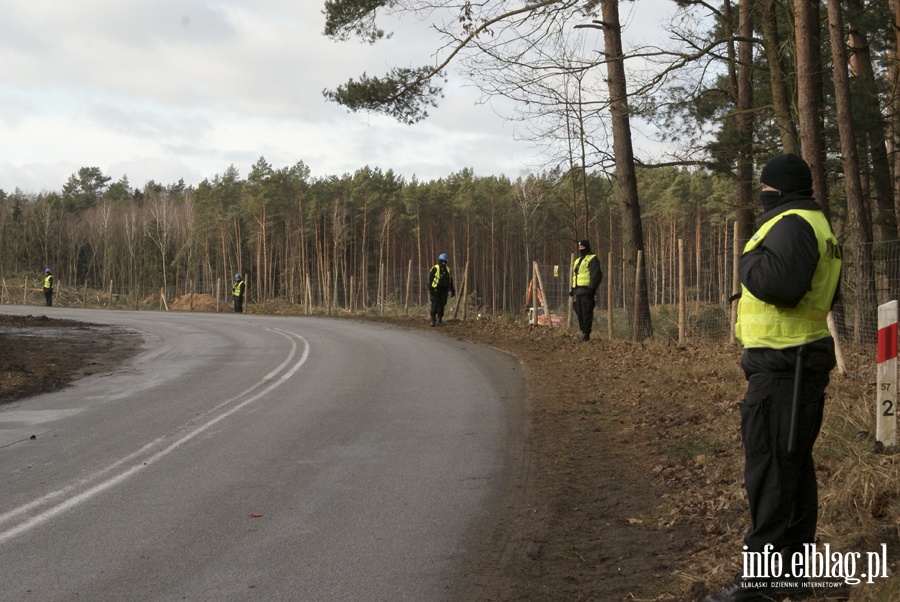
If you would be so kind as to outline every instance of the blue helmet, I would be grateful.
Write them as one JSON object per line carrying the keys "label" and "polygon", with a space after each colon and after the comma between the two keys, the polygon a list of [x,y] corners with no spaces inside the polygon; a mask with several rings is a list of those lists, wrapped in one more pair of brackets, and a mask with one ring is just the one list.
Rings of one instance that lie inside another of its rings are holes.
{"label": "blue helmet", "polygon": [[46,268],[45,271],[45,273],[50,274],[51,272],[50,268]]}
{"label": "blue helmet", "polygon": [[240,273],[236,273],[238,274],[235,274],[235,279],[238,280],[242,279],[242,277]]}
{"label": "blue helmet", "polygon": [[446,253],[441,253],[438,258],[439,260],[440,261],[448,262],[448,257]]}

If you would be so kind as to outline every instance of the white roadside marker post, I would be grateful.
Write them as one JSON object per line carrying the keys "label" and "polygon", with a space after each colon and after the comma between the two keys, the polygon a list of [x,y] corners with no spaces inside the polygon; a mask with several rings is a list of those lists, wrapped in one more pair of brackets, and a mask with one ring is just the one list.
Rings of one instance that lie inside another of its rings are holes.
{"label": "white roadside marker post", "polygon": [[878,307],[878,344],[876,424],[876,440],[883,443],[886,447],[897,445],[897,396],[898,314],[898,301],[894,300]]}

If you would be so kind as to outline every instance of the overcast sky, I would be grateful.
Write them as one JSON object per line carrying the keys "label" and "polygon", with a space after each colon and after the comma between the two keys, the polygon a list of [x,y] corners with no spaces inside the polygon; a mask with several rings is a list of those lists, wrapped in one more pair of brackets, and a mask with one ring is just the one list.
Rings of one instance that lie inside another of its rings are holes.
{"label": "overcast sky", "polygon": [[[167,185],[182,180],[193,185],[222,173],[233,164],[244,178],[261,155],[276,169],[303,161],[316,177],[351,173],[366,165],[425,180],[444,177],[469,166],[478,175],[506,175],[514,179],[525,171],[542,167],[538,149],[530,142],[516,140],[515,125],[497,115],[498,108],[478,103],[479,94],[452,78],[441,104],[426,121],[409,127],[384,116],[353,113],[324,99],[321,93],[363,73],[382,75],[389,65],[419,64],[412,56],[427,57],[434,46],[422,23],[409,21],[389,26],[395,36],[375,46],[333,42],[324,37],[323,0],[29,0],[0,0],[0,190],[34,192],[58,190],[80,167],[98,167],[115,181],[127,175],[131,187],[141,187],[150,179]],[[671,11],[669,0],[640,0],[622,5],[627,36],[646,35]]]}

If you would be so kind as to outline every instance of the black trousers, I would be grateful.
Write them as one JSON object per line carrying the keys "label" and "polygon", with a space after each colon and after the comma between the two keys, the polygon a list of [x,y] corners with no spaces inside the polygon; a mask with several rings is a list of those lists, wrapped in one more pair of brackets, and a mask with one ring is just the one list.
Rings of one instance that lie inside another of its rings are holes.
{"label": "black trousers", "polygon": [[444,310],[448,300],[449,290],[447,289],[434,289],[431,294],[431,302],[430,315],[432,320],[442,320],[444,314]]}
{"label": "black trousers", "polygon": [[812,450],[822,424],[825,389],[829,381],[828,372],[804,373],[801,391],[794,452],[789,454],[788,449],[794,381],[793,374],[753,374],[749,379],[746,396],[741,406],[741,433],[745,455],[744,479],[749,503],[751,525],[744,539],[749,552],[762,552],[766,544],[772,544],[775,552],[786,548],[789,552],[801,551],[803,544],[815,542],[818,513],[818,490]]}
{"label": "black trousers", "polygon": [[244,298],[241,296],[233,296],[234,308],[235,313],[243,313],[243,304]]}
{"label": "black trousers", "polygon": [[592,332],[593,314],[596,303],[595,295],[582,295],[576,294],[573,298],[573,307],[578,319],[580,331],[584,334],[588,335]]}
{"label": "black trousers", "polygon": [[48,307],[52,306],[52,303],[53,289],[48,288],[44,288],[43,291],[44,291],[45,299],[46,306]]}

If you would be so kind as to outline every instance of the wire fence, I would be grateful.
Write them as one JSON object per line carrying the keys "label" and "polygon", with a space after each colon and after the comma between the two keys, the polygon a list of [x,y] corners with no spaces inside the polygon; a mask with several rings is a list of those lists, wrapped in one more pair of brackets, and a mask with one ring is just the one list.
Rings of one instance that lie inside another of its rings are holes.
{"label": "wire fence", "polygon": [[[743,248],[738,240],[719,249],[684,252],[682,246],[649,255],[635,274],[636,259],[630,262],[612,252],[600,257],[604,277],[597,295],[594,330],[598,338],[633,339],[635,332],[650,332],[655,339],[677,342],[734,342],[733,327],[735,305],[729,301],[734,292],[736,248]],[[862,311],[855,302],[866,288],[877,306],[900,297],[900,240],[864,246],[847,246],[843,249],[844,265],[840,301],[833,312],[833,329],[846,357],[848,371],[868,375],[874,368],[876,355],[877,311]],[[300,284],[282,292],[278,301],[295,307],[297,314],[348,312],[372,314],[426,315],[428,311],[428,273],[432,265],[414,266],[410,261],[405,269],[379,269],[362,283],[351,277],[300,278]],[[54,305],[67,307],[99,307],[140,310],[230,311],[231,281],[222,280],[197,282],[189,281],[165,288],[129,286],[124,283],[83,283],[79,286],[57,281]],[[554,263],[535,264],[531,275],[503,288],[503,296],[521,297],[520,311],[505,315],[539,326],[571,328],[573,321],[569,293],[571,286],[571,256]],[[445,314],[451,319],[466,319],[494,314],[484,289],[493,286],[484,281],[476,283],[464,266],[454,268],[457,298],[451,299]],[[41,305],[45,304],[40,280],[30,277],[2,279],[0,303]],[[648,288],[649,322],[635,325],[633,302],[635,281]],[[245,311],[262,311],[270,301],[256,298],[252,281],[247,283]],[[860,272],[872,275],[861,282]],[[872,258],[867,267],[863,258]]]}

